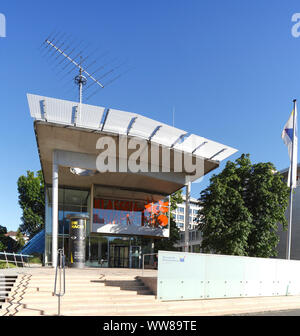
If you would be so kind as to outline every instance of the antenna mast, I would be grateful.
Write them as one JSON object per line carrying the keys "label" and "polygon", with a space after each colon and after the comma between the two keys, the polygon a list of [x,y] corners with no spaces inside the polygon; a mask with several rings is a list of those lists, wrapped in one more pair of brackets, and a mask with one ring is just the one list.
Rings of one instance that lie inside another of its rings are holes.
{"label": "antenna mast", "polygon": [[95,78],[85,70],[82,66],[83,61],[82,60],[82,56],[80,56],[80,63],[78,63],[62,50],[46,38],[46,43],[55,49],[55,50],[72,63],[79,69],[79,75],[77,75],[74,79],[75,83],[79,86],[79,112],[81,112],[82,96],[82,90],[83,86],[87,84],[87,78],[82,74],[84,73],[103,89],[104,85],[102,84]]}
{"label": "antenna mast", "polygon": [[[79,75],[77,75],[74,79],[75,83],[78,85],[79,89],[79,102],[81,105],[82,101],[82,89],[85,84],[86,86],[87,81],[86,77],[82,75],[82,68],[79,64]],[[82,55],[81,57],[81,62],[82,60]]]}
{"label": "antenna mast", "polygon": [[[81,108],[83,97],[83,91],[87,91],[91,87],[96,84],[97,90],[88,96],[86,100],[87,100],[93,96],[99,88],[103,88],[121,76],[121,75],[116,76],[111,79],[107,78],[116,71],[115,70],[121,66],[121,64],[116,65],[111,69],[106,69],[107,65],[112,62],[106,62],[101,66],[93,70],[89,70],[96,62],[96,60],[92,61],[88,65],[84,65],[84,63],[90,56],[90,55],[83,57],[83,49],[75,55],[77,47],[71,48],[69,44],[65,41],[60,41],[61,37],[65,36],[64,34],[59,37],[57,36],[61,34],[56,34],[53,38],[48,37],[43,43],[50,52],[50,57],[55,57],[55,61],[57,60],[60,62],[56,65],[61,65],[63,62],[67,63],[62,70],[65,70],[69,65],[73,65],[72,70],[71,68],[66,70],[68,75],[76,69],[77,74],[73,77],[75,83],[78,87],[78,92],[79,110],[81,113]],[[101,80],[105,78],[106,84]],[[90,84],[84,88],[86,84]],[[101,72],[105,70],[102,74]],[[50,51],[54,50],[54,52]]]}

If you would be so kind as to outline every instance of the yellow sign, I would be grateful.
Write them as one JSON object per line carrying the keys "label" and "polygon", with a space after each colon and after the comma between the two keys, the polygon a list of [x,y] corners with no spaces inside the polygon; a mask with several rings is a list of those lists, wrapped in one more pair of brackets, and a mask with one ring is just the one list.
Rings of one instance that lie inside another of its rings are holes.
{"label": "yellow sign", "polygon": [[79,229],[84,228],[84,225],[82,225],[78,224],[78,221],[72,221],[71,223],[71,227],[74,229]]}

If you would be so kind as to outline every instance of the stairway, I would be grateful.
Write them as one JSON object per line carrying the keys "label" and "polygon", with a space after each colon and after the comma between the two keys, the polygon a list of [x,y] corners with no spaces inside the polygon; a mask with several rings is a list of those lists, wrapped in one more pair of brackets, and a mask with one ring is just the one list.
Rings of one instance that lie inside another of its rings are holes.
{"label": "stairway", "polygon": [[17,279],[17,275],[8,275],[0,274],[0,312],[8,297],[9,298],[11,294],[15,283]]}
{"label": "stairway", "polygon": [[[236,298],[164,302],[158,301],[149,289],[140,281],[135,270],[120,270],[112,269],[104,270],[86,269],[82,270],[66,269],[66,293],[61,300],[61,315],[72,316],[172,316],[228,315],[271,310],[290,309],[300,309],[300,296],[242,298]],[[1,303],[0,316],[26,316],[57,315],[58,298],[53,293],[55,270],[48,268],[23,270],[13,275],[8,273],[0,278],[1,286],[4,298]],[[155,276],[155,274],[147,274],[148,277]]]}
{"label": "stairway", "polygon": [[[102,275],[95,276],[95,272],[91,273],[82,271],[79,277],[78,273],[66,272],[66,293],[61,299],[61,315],[86,315],[90,316],[117,315],[133,315],[137,314],[142,310],[149,310],[150,316],[154,308],[150,309],[156,301],[150,289],[145,286],[141,281],[134,276],[100,276]],[[48,271],[47,274],[24,274],[20,276],[15,283],[11,294],[7,298],[0,311],[0,315],[9,316],[55,315],[57,314],[58,308],[58,298],[53,295],[54,277],[54,271]]]}

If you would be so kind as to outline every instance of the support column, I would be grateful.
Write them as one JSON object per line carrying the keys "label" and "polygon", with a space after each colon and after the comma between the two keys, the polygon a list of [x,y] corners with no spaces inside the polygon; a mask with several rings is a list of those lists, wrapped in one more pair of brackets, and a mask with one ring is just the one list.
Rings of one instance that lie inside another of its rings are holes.
{"label": "support column", "polygon": [[151,254],[149,260],[150,265],[154,265],[154,246],[155,248],[154,244],[154,240],[152,237],[151,242],[151,247],[150,252]]}
{"label": "support column", "polygon": [[55,150],[53,152],[52,179],[52,267],[56,268],[57,264],[57,260],[58,240],[58,173],[57,154]]}
{"label": "support column", "polygon": [[131,242],[130,240],[129,253],[129,268],[132,268],[132,249]]}
{"label": "support column", "polygon": [[185,245],[184,250],[185,252],[189,252],[189,219],[190,201],[191,183],[192,182],[188,182],[186,185],[186,193],[185,212]]}

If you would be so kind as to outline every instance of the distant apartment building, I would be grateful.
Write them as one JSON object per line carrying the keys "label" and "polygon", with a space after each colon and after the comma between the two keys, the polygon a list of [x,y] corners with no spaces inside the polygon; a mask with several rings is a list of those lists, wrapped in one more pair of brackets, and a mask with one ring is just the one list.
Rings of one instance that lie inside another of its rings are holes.
{"label": "distant apartment building", "polygon": [[[13,239],[16,241],[17,241],[17,232],[15,231],[10,231],[5,234],[4,235]],[[26,243],[29,239],[29,237],[25,235],[23,235],[24,242]]]}
{"label": "distant apartment building", "polygon": [[[177,204],[177,208],[176,210],[172,212],[178,228],[182,231],[186,230],[185,229],[185,215],[186,217],[185,208],[185,196],[183,196],[183,200],[184,202],[180,204]],[[191,197],[190,200],[189,222],[189,228],[190,230],[194,229],[197,225],[196,220],[197,213],[199,209],[199,203],[197,199]]]}
{"label": "distant apartment building", "polygon": [[[188,244],[189,248],[189,252],[200,252],[201,236],[201,232],[196,229],[197,225],[196,219],[197,217],[197,213],[199,209],[199,202],[197,199],[190,197],[189,224],[189,240]],[[185,203],[185,196],[183,196],[183,203],[177,205],[177,209],[172,212],[178,228],[180,229],[180,241],[174,246],[183,251],[184,251],[185,247],[185,218],[186,214]]]}

